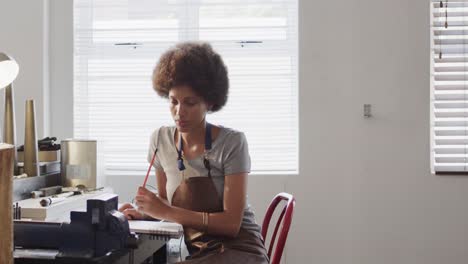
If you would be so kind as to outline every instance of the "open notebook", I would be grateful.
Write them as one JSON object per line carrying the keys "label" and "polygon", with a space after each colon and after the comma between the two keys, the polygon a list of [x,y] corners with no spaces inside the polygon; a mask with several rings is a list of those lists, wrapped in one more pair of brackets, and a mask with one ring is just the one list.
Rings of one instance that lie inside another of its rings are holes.
{"label": "open notebook", "polygon": [[149,234],[163,237],[172,238],[179,238],[183,233],[183,229],[182,225],[176,223],[168,222],[155,221],[133,220],[129,220],[129,225],[131,233],[132,232],[145,234]]}

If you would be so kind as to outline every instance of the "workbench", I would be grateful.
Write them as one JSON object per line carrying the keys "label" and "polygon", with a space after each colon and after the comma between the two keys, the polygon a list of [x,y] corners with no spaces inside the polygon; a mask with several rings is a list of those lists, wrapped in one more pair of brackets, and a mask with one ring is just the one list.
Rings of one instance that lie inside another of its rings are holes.
{"label": "workbench", "polygon": [[106,256],[86,261],[82,259],[57,260],[53,257],[58,253],[58,250],[33,250],[29,249],[25,250],[21,249],[15,249],[14,254],[14,264],[52,264],[50,263],[58,264],[121,264],[162,263],[166,263],[166,244],[170,237],[148,235],[146,234],[138,234],[139,238],[138,247],[135,249],[127,249],[110,253]]}

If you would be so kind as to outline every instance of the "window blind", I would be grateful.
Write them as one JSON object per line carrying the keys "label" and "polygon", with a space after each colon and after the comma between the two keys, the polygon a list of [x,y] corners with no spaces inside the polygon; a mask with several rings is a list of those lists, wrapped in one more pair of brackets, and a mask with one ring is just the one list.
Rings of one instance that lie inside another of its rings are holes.
{"label": "window blind", "polygon": [[161,125],[173,125],[167,100],[159,98],[152,89],[151,74],[161,53],[180,41],[193,40],[208,41],[222,56],[228,68],[230,81],[229,101],[221,111],[207,116],[207,121],[242,131],[247,135],[252,163],[252,173],[298,173],[298,69],[297,0],[165,0],[74,0],[74,137],[96,139],[104,143],[105,175],[144,175],[148,166],[146,158],[150,134]]}
{"label": "window blind", "polygon": [[431,3],[431,104],[431,145],[432,149],[431,156],[434,172],[439,173],[447,172],[451,173],[468,171],[468,98],[467,94],[468,86],[468,1],[433,1]]}

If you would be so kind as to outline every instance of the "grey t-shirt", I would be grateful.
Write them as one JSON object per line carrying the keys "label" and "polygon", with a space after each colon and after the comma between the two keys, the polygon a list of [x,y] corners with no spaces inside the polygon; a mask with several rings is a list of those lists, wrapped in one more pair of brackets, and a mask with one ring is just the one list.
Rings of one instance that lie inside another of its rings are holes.
{"label": "grey t-shirt", "polygon": [[[244,133],[225,127],[220,127],[219,134],[213,142],[211,150],[207,150],[207,157],[210,162],[212,178],[219,196],[222,200],[224,192],[224,182],[225,176],[240,173],[249,173],[251,165],[247,142]],[[172,203],[172,198],[175,191],[181,182],[183,177],[178,168],[177,162],[178,154],[174,139],[176,128],[175,126],[169,127],[164,126],[155,130],[151,136],[150,141],[148,155],[148,162],[151,162],[152,157],[157,146],[158,150],[153,166],[157,169],[162,168],[166,175],[167,180],[166,187],[167,196],[169,203]],[[204,165],[203,160],[204,155],[189,160],[184,158],[184,163],[185,169],[183,173],[185,178],[196,177],[208,177],[208,172]],[[252,230],[259,231],[259,227],[255,222],[254,215],[250,208],[250,206],[246,203],[242,225],[243,228]]]}

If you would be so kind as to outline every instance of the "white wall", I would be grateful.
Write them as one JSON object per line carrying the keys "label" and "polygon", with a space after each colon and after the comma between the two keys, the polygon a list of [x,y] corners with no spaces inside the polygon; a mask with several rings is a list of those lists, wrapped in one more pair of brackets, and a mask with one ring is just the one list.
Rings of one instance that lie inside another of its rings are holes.
{"label": "white wall", "polygon": [[[49,38],[48,33],[48,0],[16,0],[14,1],[1,1],[0,6],[0,52],[3,52],[15,58],[19,65],[20,69],[19,74],[13,85],[16,120],[16,136],[18,145],[24,145],[25,101],[32,98],[35,102],[38,139],[49,133],[48,103],[44,103],[48,101],[48,80],[49,76],[48,71],[48,42]],[[3,88],[0,92],[0,124],[3,132],[4,93]]]}
{"label": "white wall", "polygon": [[[300,176],[287,182],[286,189],[296,195],[298,202],[294,225],[288,246],[288,263],[300,263],[310,258],[309,263],[354,263],[358,264],[385,263],[431,264],[450,263],[466,263],[468,258],[468,213],[465,209],[468,198],[468,178],[464,176],[436,176],[430,174],[429,113],[429,42],[429,0],[399,0],[393,1],[373,0],[300,1],[300,129],[301,155]],[[374,117],[368,120],[362,117],[363,103],[372,103]]]}
{"label": "white wall", "polygon": [[[259,217],[263,216],[266,206],[275,193],[285,190],[294,194],[298,200],[292,228],[287,244],[286,263],[355,264],[391,263],[416,264],[465,263],[468,258],[468,213],[465,209],[468,198],[468,178],[463,176],[435,176],[430,173],[429,142],[429,0],[358,0],[312,1],[300,0],[300,176],[255,176],[250,178],[249,197]],[[70,38],[71,30],[70,1],[52,1],[50,9],[51,17],[51,93],[51,134],[62,138],[71,136],[71,83]],[[40,8],[31,8],[31,14],[25,15],[19,4],[9,4],[10,20],[0,17],[0,22],[10,21],[14,17],[25,16],[22,34],[0,25],[0,37],[8,30],[13,37],[7,51],[31,61],[21,63],[32,69],[40,69],[41,59],[25,43],[35,42],[43,30],[38,24]],[[109,182],[125,198],[132,196],[127,183],[141,182],[141,178],[113,179]],[[364,120],[362,112],[364,102],[372,104],[374,118]],[[40,80],[41,70],[33,73]]]}
{"label": "white wall", "polygon": [[50,61],[50,99],[51,135],[55,136],[59,139],[69,138],[73,137],[73,49],[73,0],[50,0],[50,48],[51,52]]}

